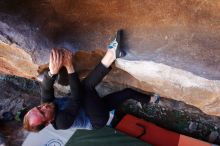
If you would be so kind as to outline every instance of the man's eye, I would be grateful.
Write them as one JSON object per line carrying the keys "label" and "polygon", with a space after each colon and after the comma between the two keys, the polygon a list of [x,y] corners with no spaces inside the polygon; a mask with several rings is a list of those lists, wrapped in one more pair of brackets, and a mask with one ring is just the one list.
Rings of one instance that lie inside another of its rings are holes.
{"label": "man's eye", "polygon": [[44,112],[42,111],[40,107],[37,107],[38,111],[44,116]]}

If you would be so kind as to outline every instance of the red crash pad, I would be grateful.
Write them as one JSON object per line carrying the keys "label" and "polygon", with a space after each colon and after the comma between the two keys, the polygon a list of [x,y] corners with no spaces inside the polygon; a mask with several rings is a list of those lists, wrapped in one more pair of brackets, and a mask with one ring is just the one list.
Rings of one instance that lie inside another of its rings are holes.
{"label": "red crash pad", "polygon": [[154,124],[135,117],[131,115],[128,114],[123,117],[123,118],[116,127],[116,129],[127,134],[138,138],[151,144],[155,146],[190,146],[194,145],[199,146],[212,146],[209,143],[196,139],[167,130],[158,126]]}

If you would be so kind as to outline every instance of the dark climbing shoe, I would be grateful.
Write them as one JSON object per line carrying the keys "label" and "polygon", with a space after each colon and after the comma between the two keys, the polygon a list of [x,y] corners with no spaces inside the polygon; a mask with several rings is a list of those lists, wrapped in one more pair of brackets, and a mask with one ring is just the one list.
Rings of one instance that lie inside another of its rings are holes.
{"label": "dark climbing shoe", "polygon": [[122,50],[120,43],[121,38],[122,34],[122,30],[118,30],[120,31],[117,31],[116,35],[113,41],[109,44],[108,49],[111,49],[116,48],[116,58],[120,58],[125,56],[126,54],[124,50]]}

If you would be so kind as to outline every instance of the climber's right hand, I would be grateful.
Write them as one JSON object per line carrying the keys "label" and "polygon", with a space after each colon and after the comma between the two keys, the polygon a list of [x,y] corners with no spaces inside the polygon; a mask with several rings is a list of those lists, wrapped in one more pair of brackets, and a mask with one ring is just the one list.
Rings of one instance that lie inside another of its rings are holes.
{"label": "climber's right hand", "polygon": [[51,53],[50,53],[49,68],[51,74],[53,75],[58,74],[59,71],[62,66],[63,54],[63,52],[59,49],[54,49],[56,48],[52,49]]}

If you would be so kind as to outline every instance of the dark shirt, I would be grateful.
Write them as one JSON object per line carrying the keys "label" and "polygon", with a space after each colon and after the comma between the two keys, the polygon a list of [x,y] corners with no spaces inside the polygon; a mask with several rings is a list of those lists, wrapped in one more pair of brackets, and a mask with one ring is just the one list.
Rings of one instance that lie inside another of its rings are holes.
{"label": "dark shirt", "polygon": [[44,76],[43,81],[41,85],[41,102],[44,103],[48,103],[53,102],[55,105],[55,119],[52,123],[55,129],[66,129],[70,128],[74,121],[78,113],[80,108],[80,104],[81,100],[80,99],[82,91],[81,90],[80,80],[79,79],[77,73],[73,73],[68,75],[71,92],[70,98],[69,96],[68,99],[68,103],[67,101],[64,108],[60,108],[57,103],[54,94],[54,90],[53,86],[56,79],[56,77],[50,77],[46,71],[44,74]]}

